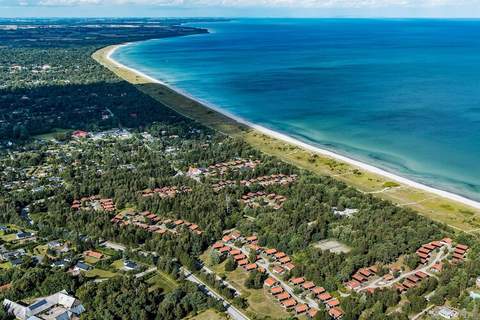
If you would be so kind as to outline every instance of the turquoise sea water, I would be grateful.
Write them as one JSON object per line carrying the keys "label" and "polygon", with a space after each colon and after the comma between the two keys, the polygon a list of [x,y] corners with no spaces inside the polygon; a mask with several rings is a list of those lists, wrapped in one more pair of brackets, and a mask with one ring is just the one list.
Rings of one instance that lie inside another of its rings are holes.
{"label": "turquoise sea water", "polygon": [[326,148],[423,183],[480,201],[480,20],[401,20],[305,19],[280,20],[276,19],[241,19],[236,21],[198,24],[211,30],[210,34],[147,41],[129,45],[116,51],[113,58],[249,121],[292,136],[310,144]]}

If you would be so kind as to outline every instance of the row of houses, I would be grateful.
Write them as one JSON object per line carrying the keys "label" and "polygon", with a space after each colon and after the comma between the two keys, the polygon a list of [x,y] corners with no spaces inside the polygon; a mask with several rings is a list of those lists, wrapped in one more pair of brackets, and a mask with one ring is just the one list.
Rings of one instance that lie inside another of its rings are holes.
{"label": "row of houses", "polygon": [[177,186],[166,186],[166,187],[150,189],[145,189],[147,190],[142,191],[142,197],[150,197],[156,195],[160,196],[162,198],[173,198],[180,194],[192,192],[191,188],[187,186],[175,187]]}
{"label": "row of houses", "polygon": [[437,249],[441,248],[446,245],[450,245],[452,241],[450,238],[445,238],[439,241],[433,241],[423,245],[416,251],[416,255],[420,258],[420,262],[425,265],[430,260],[432,252]]}
{"label": "row of houses", "polygon": [[465,258],[465,256],[469,248],[468,246],[461,244],[457,244],[454,250],[452,257],[452,261],[455,262],[460,262],[464,260]]}
{"label": "row of houses", "polygon": [[235,181],[233,180],[223,180],[216,183],[212,185],[213,191],[217,192],[228,187],[232,187],[237,185],[244,186],[259,185],[263,186],[278,185],[287,185],[294,182],[299,177],[296,175],[274,174],[273,175],[263,176],[246,180]]}
{"label": "row of houses", "polygon": [[429,275],[428,274],[421,271],[418,271],[406,277],[404,281],[401,283],[397,283],[393,286],[401,293],[407,291],[407,290],[415,287],[423,280],[429,277]]}
{"label": "row of houses", "polygon": [[132,211],[124,211],[114,216],[111,220],[112,223],[121,226],[125,226],[132,225],[151,233],[163,234],[169,231],[172,231],[178,227],[184,227],[196,234],[200,235],[204,233],[198,225],[184,220],[163,219],[154,213],[147,211],[140,212]]}
{"label": "row of houses", "polygon": [[112,212],[116,210],[116,206],[111,198],[102,198],[98,195],[87,197],[83,197],[79,200],[74,200],[71,205],[72,210],[80,210],[80,209],[84,210],[88,209],[101,210],[109,212]]}
{"label": "row of houses", "polygon": [[376,275],[379,269],[375,266],[370,266],[372,267],[363,268],[359,269],[351,278],[351,280],[346,283],[345,286],[349,289],[353,290],[358,288],[362,285],[360,284],[367,282],[372,277]]}
{"label": "row of houses", "polygon": [[288,199],[284,196],[273,193],[266,194],[268,193],[261,191],[256,192],[250,192],[242,196],[240,202],[246,205],[251,208],[263,207],[266,206],[271,207],[276,210],[280,209],[284,203]]}

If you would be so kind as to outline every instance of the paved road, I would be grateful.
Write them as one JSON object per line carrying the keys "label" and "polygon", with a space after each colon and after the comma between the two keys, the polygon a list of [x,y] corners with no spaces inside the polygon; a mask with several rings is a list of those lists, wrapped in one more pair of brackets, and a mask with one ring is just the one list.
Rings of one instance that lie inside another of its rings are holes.
{"label": "paved road", "polygon": [[143,272],[136,274],[135,275],[136,278],[140,278],[148,274],[156,271],[157,269],[157,267],[153,267]]}
{"label": "paved road", "polygon": [[202,280],[197,277],[188,270],[184,268],[182,268],[183,273],[185,274],[186,280],[197,284],[202,286],[207,294],[221,301],[226,308],[229,315],[235,320],[251,320],[239,310],[233,306],[221,296],[212,289],[205,284]]}
{"label": "paved road", "polygon": [[228,282],[224,280],[219,276],[214,273],[214,271],[205,266],[203,266],[202,269],[204,271],[207,273],[211,274],[215,274],[217,280],[221,281],[222,283],[223,284],[234,291],[236,296],[238,296],[242,294],[232,285]]}
{"label": "paved road", "polygon": [[396,283],[401,281],[409,276],[421,271],[431,276],[433,275],[427,271],[435,264],[446,259],[451,249],[450,245],[446,246],[447,250],[445,250],[445,246],[441,248],[433,260],[427,265],[421,268],[416,269],[406,273],[404,273],[399,277],[390,281],[386,281],[382,278],[375,280],[371,283],[364,287],[363,287],[357,291],[363,291],[369,288],[374,288],[374,289],[378,288],[389,287]]}

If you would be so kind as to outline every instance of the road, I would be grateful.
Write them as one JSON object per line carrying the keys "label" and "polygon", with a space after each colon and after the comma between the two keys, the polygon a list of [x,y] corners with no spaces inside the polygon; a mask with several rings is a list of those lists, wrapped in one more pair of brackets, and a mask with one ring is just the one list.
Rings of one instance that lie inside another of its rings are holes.
{"label": "road", "polygon": [[156,271],[158,269],[155,267],[153,267],[143,272],[136,274],[135,275],[135,276],[137,279],[142,277],[148,274]]}
{"label": "road", "polygon": [[205,266],[203,266],[202,269],[204,271],[207,273],[212,274],[214,274],[217,280],[221,281],[222,283],[223,284],[234,291],[236,296],[238,296],[242,294],[232,285],[228,282],[224,280],[219,276],[214,273],[214,271]]}
{"label": "road", "polygon": [[441,248],[439,253],[435,257],[429,264],[421,268],[416,269],[406,273],[404,273],[399,277],[390,281],[386,281],[382,278],[376,279],[371,283],[364,287],[363,287],[357,291],[362,291],[366,290],[370,288],[376,289],[377,288],[389,287],[398,282],[420,271],[425,273],[431,276],[432,275],[428,271],[433,265],[447,258],[448,254],[451,249],[451,245],[447,245],[445,251],[445,246]]}
{"label": "road", "polygon": [[188,270],[184,268],[181,269],[185,275],[186,280],[201,285],[206,293],[207,294],[222,302],[226,309],[228,314],[235,320],[251,320],[239,310],[235,307],[231,305],[228,301],[218,294],[201,280],[193,274]]}

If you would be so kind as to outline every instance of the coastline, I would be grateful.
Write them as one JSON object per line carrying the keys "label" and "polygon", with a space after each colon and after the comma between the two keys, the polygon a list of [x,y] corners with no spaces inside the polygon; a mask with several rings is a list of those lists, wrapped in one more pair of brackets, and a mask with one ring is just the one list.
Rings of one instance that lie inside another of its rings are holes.
{"label": "coastline", "polygon": [[[326,158],[334,160],[342,164],[346,164],[362,171],[393,181],[403,187],[411,188],[431,196],[427,199],[434,199],[439,197],[461,205],[473,210],[476,213],[480,213],[480,202],[465,197],[457,194],[432,187],[409,179],[374,166],[325,149],[310,145],[297,139],[250,122],[234,115],[208,103],[195,98],[183,91],[173,87],[140,71],[130,67],[126,66],[112,58],[113,53],[119,48],[129,44],[114,45],[101,49],[94,54],[94,59],[113,71],[112,68],[130,73],[138,80],[136,84],[155,84],[164,87],[175,94],[179,95],[195,104],[222,116],[223,119],[237,125],[240,130],[251,130],[257,133],[287,144],[292,145],[310,153],[314,153]],[[187,114],[183,113],[176,108],[161,101],[167,106],[184,115],[195,120],[200,120]],[[409,203],[399,203],[399,205],[409,205]],[[386,199],[394,201],[395,197],[391,198]],[[102,56],[103,60],[98,58],[98,55]],[[232,134],[227,130],[226,134]],[[458,229],[462,228],[451,225]],[[477,228],[471,229],[479,229],[476,223]]]}

